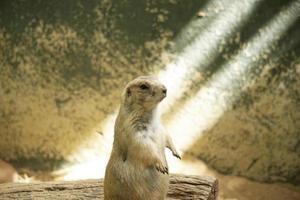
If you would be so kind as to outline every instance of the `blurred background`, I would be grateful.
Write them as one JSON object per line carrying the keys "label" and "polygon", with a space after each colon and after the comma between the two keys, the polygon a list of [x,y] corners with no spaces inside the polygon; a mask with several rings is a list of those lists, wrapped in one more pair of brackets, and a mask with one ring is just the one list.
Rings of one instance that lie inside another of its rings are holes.
{"label": "blurred background", "polygon": [[220,199],[251,200],[255,199],[290,200],[300,200],[300,0],[129,0],[67,0],[61,1],[25,0],[1,0],[0,5],[0,182],[27,182],[57,180],[73,180],[103,177],[106,164],[111,150],[114,122],[120,101],[121,92],[127,82],[141,75],[156,74],[168,89],[168,97],[161,103],[162,120],[183,156],[182,162],[177,160],[166,150],[171,173],[197,174],[217,177],[220,182]]}

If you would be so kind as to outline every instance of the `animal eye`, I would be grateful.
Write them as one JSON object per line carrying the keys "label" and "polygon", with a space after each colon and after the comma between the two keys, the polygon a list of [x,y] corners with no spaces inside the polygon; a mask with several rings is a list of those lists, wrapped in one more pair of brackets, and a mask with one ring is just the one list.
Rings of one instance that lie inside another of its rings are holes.
{"label": "animal eye", "polygon": [[141,84],[139,87],[141,88],[139,89],[145,90],[149,89],[149,86],[145,84]]}

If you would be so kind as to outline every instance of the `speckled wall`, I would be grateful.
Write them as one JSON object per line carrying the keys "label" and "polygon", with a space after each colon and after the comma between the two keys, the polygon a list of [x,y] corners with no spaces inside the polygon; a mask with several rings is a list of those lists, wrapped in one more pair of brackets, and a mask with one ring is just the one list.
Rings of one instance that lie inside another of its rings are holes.
{"label": "speckled wall", "polygon": [[228,174],[242,175],[256,180],[272,182],[277,181],[288,181],[300,184],[300,123],[300,78],[300,63],[299,56],[293,57],[291,52],[281,55],[279,59],[283,59],[290,64],[284,65],[278,60],[273,60],[263,68],[263,72],[258,76],[258,82],[254,86],[250,86],[242,93],[242,97],[233,105],[233,108],[228,111],[222,116],[214,127],[204,133],[203,137],[196,142],[190,151],[207,162],[212,166],[223,173]]}
{"label": "speckled wall", "polygon": [[[136,0],[129,3],[125,1],[44,1],[40,0],[26,1],[0,1],[0,8],[0,119],[0,157],[7,160],[13,160],[23,163],[34,163],[33,165],[44,165],[46,160],[58,161],[63,160],[76,149],[82,141],[94,134],[95,127],[118,107],[121,90],[128,81],[140,75],[156,73],[163,66],[167,56],[161,57],[161,53],[171,39],[189,20],[204,2],[191,1],[178,6],[177,1],[142,1]],[[179,14],[170,15],[174,12]]]}
{"label": "speckled wall", "polygon": [[[210,0],[212,1],[194,0],[142,1],[138,0],[124,1],[118,0],[92,1],[47,1],[37,0],[23,1],[19,0],[11,1],[0,1],[0,158],[16,163],[37,168],[53,167],[68,159],[85,140],[96,135],[95,131],[107,117],[117,109],[120,93],[126,82],[139,75],[159,73],[166,65],[185,51],[186,47],[196,44],[197,37],[205,41],[205,45],[196,46],[192,52],[203,57],[202,62],[190,66],[192,74],[183,78],[188,88],[165,115],[167,121],[171,120],[173,115],[206,84],[238,57],[246,58],[238,61],[242,69],[251,61],[251,70],[241,78],[244,84],[236,83],[235,90],[229,92],[225,111],[213,127],[205,132],[187,151],[202,159],[221,172],[246,176],[261,181],[288,181],[299,182],[300,155],[300,114],[299,109],[300,105],[300,71],[299,18],[293,21],[284,32],[271,32],[274,28],[264,29],[283,10],[293,4],[293,10],[284,15],[282,19],[276,19],[274,24],[282,28],[291,21],[289,17],[294,16],[299,10],[299,1],[271,0],[260,1],[256,0],[248,1]],[[271,46],[253,50],[260,51],[260,55],[255,55],[255,51],[239,55],[252,44],[252,38],[257,35],[262,39],[254,44],[271,41]],[[225,75],[232,77],[237,73],[233,71]],[[189,111],[182,111],[184,117],[190,115]],[[249,15],[243,14],[249,6]],[[239,8],[234,10],[236,4]]]}
{"label": "speckled wall", "polygon": [[[225,60],[234,60],[236,54],[232,53],[231,49],[239,49],[245,47],[250,50],[252,45],[256,51],[242,51],[238,65],[233,72],[228,71],[227,76],[233,79],[236,75],[240,76],[239,81],[234,82],[234,91],[227,86],[220,86],[224,95],[220,93],[216,98],[224,98],[226,102],[230,104],[212,127],[203,131],[203,135],[187,150],[192,154],[203,160],[216,169],[226,174],[242,175],[254,180],[271,182],[278,181],[287,181],[299,184],[300,180],[300,57],[300,1],[285,1],[261,1],[255,9],[256,14],[251,16],[246,28],[241,30],[238,42],[233,39],[229,39],[223,54]],[[289,23],[284,18],[292,15],[294,20],[284,33],[277,31]],[[252,33],[260,38],[266,38],[255,47],[255,36],[250,43],[248,35]],[[261,44],[265,43],[269,40],[273,41],[269,47],[259,48]],[[249,72],[245,74],[239,72],[241,68],[250,67]],[[226,67],[231,67],[231,64],[222,64]],[[214,101],[214,97],[209,100]]]}

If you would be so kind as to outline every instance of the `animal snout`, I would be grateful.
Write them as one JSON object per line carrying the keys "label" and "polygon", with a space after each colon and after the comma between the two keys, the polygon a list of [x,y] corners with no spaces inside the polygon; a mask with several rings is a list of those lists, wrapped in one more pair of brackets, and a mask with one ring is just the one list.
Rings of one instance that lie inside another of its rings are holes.
{"label": "animal snout", "polygon": [[166,96],[167,92],[167,89],[165,87],[162,89],[162,93]]}

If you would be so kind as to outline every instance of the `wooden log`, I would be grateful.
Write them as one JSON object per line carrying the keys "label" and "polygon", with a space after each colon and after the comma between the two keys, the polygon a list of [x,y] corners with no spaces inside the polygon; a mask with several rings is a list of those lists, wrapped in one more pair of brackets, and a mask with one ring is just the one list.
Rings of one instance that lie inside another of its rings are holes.
{"label": "wooden log", "polygon": [[[49,199],[53,200],[76,199],[104,199],[103,186],[103,179],[90,179],[92,180],[68,181],[44,182],[34,183],[12,183],[0,184],[0,200],[7,200],[16,199],[20,200],[35,199]],[[217,197],[218,185],[218,181],[214,178],[209,177],[191,176],[181,175],[175,174],[177,175],[170,175],[170,185],[167,199],[172,200],[181,199],[215,200]]]}

